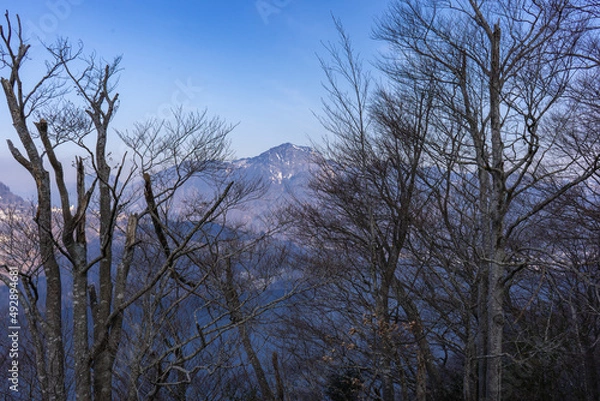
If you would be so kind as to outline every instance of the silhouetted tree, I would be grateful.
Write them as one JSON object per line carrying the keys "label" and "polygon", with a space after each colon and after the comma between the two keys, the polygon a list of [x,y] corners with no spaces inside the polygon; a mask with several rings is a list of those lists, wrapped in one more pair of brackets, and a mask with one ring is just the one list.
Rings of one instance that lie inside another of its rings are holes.
{"label": "silhouetted tree", "polygon": [[[530,220],[567,191],[591,177],[598,169],[597,135],[578,120],[580,108],[588,101],[596,102],[597,97],[589,98],[578,93],[578,83],[597,75],[598,62],[594,57],[595,29],[592,21],[594,8],[589,2],[571,1],[422,1],[405,0],[393,2],[388,12],[378,23],[375,34],[389,46],[380,66],[406,90],[417,85],[431,88],[433,109],[429,120],[432,133],[426,149],[433,163],[441,173],[431,176],[430,186],[438,192],[440,217],[447,227],[447,236],[439,238],[440,245],[449,240],[462,243],[468,252],[453,253],[456,272],[464,267],[472,272],[468,283],[471,288],[470,304],[476,306],[467,337],[467,367],[464,390],[465,399],[501,400],[503,391],[502,373],[506,355],[503,336],[507,324],[505,312],[506,296],[519,272],[527,266],[519,249],[510,245],[518,233]],[[468,230],[467,241],[459,239]]]}

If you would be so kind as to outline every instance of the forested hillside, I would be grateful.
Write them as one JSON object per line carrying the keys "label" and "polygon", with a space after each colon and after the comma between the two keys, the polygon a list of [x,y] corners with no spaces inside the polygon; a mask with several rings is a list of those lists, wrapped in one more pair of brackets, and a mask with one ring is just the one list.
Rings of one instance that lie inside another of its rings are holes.
{"label": "forested hillside", "polygon": [[[582,0],[392,0],[386,13],[374,22],[374,45],[382,49],[378,60],[362,60],[340,20],[333,20],[340,39],[319,51],[325,95],[322,110],[315,113],[327,135],[312,148],[284,144],[255,157],[231,160],[230,133],[236,126],[206,111],[173,110],[169,118],[153,118],[129,128],[112,127],[119,104],[120,56],[109,62],[62,38],[45,46],[45,53],[33,53],[18,16],[6,15],[0,35],[2,93],[18,141],[7,141],[10,152],[37,190],[33,205],[25,204],[0,183],[0,265],[3,269],[1,338],[10,339],[0,365],[8,375],[0,391],[6,399],[61,400],[292,400],[589,401],[600,400],[600,67],[599,4]],[[111,147],[115,141],[128,150],[123,159],[112,158]],[[38,63],[46,71],[36,78],[23,63]],[[63,148],[79,150],[75,158],[66,157]]]}

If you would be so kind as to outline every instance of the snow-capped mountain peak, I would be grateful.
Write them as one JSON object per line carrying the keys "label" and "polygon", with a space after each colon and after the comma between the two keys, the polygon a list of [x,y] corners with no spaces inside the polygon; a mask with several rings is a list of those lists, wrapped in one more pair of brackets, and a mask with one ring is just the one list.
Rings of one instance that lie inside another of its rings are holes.
{"label": "snow-capped mountain peak", "polygon": [[232,162],[234,168],[242,168],[248,170],[246,173],[254,176],[260,176],[263,180],[270,181],[277,184],[282,184],[292,179],[299,174],[303,175],[308,172],[314,165],[314,158],[315,154],[311,147],[300,146],[289,143],[286,143],[270,149],[255,157],[242,159]]}
{"label": "snow-capped mountain peak", "polygon": [[[264,152],[257,156],[235,160],[224,164],[222,170],[227,177],[215,177],[218,182],[233,181],[241,185],[245,182],[252,183],[260,182],[261,192],[259,196],[243,202],[237,209],[228,213],[229,219],[249,224],[259,229],[261,219],[292,201],[301,200],[308,200],[308,184],[317,168],[316,161],[316,152],[309,147],[285,143]],[[218,185],[213,185],[210,178],[199,176],[187,181],[177,199],[184,203],[186,198],[192,196],[198,196],[210,199],[218,196]]]}

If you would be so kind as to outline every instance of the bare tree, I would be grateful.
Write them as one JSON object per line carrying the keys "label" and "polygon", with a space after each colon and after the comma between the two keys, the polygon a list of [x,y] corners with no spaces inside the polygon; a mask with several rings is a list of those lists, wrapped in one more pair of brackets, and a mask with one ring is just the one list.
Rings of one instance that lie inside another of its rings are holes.
{"label": "bare tree", "polygon": [[598,383],[599,368],[598,361],[600,334],[600,305],[598,268],[600,260],[600,252],[597,232],[599,219],[598,175],[588,185],[572,190],[548,211],[548,217],[540,226],[546,235],[543,246],[551,251],[547,257],[548,266],[546,280],[549,294],[545,299],[554,302],[547,308],[556,312],[552,323],[548,317],[548,325],[552,324],[551,330],[556,332],[554,339],[562,368],[562,373],[556,381],[573,395],[566,393],[562,396],[590,400],[597,399],[600,394]]}
{"label": "bare tree", "polygon": [[[125,160],[113,165],[108,147],[110,123],[117,109],[119,98],[114,90],[119,67],[120,57],[108,64],[94,57],[83,57],[82,48],[74,48],[62,40],[47,48],[51,59],[46,63],[47,71],[39,81],[30,86],[22,80],[23,63],[29,58],[30,45],[25,42],[19,17],[15,21],[6,13],[6,22],[1,31],[3,68],[9,72],[1,81],[11,117],[23,151],[9,140],[8,145],[13,156],[29,173],[36,183],[37,193],[36,217],[38,260],[46,279],[44,305],[34,296],[30,296],[30,327],[40,329],[35,335],[37,372],[43,400],[68,399],[67,371],[74,370],[75,394],[77,399],[112,400],[115,358],[118,354],[124,329],[124,311],[155,286],[176,260],[185,255],[185,245],[174,248],[144,287],[138,288],[137,292],[127,294],[140,219],[147,218],[157,223],[156,198],[165,203],[179,186],[195,172],[205,169],[208,163],[222,159],[226,153],[226,135],[233,127],[217,119],[209,120],[203,115],[176,114],[174,123],[155,123],[168,131],[168,150],[161,162],[162,166],[185,170],[171,190],[160,194],[153,194],[150,178],[146,176],[145,207],[135,213],[128,210],[131,200],[131,186],[136,172],[146,173],[145,168],[127,170]],[[82,152],[75,160],[75,171],[77,179],[75,200],[71,195],[59,151],[64,143],[74,143]],[[72,293],[73,322],[65,323],[62,314],[64,289]],[[194,229],[198,231],[220,204],[229,189],[225,187],[223,196],[217,198]],[[73,336],[72,346],[68,349],[62,334],[70,323]],[[79,97],[80,103],[70,101],[70,87]],[[90,235],[97,239],[97,249],[92,249]],[[31,118],[38,118],[33,132],[30,127]],[[119,252],[115,252],[117,242],[124,244]],[[73,367],[66,364],[67,356],[74,361]],[[57,189],[57,199],[52,198],[52,187]],[[59,207],[53,208],[53,201],[58,201]],[[146,148],[146,153],[156,149]]]}
{"label": "bare tree", "polygon": [[[305,236],[312,251],[320,254],[327,249],[353,256],[338,261],[349,271],[338,276],[339,281],[326,292],[337,287],[338,296],[347,299],[343,304],[359,318],[353,329],[362,332],[373,362],[355,361],[355,365],[373,373],[374,382],[381,386],[380,399],[388,401],[396,399],[396,390],[404,373],[401,340],[404,324],[416,345],[415,356],[405,356],[415,368],[413,389],[416,399],[426,399],[429,381],[436,382],[437,374],[422,317],[407,285],[403,280],[402,263],[415,216],[425,199],[419,183],[428,129],[428,115],[431,109],[431,94],[418,88],[401,93],[392,85],[371,91],[372,83],[360,60],[355,56],[348,36],[336,20],[340,38],[339,47],[330,44],[327,48],[331,61],[321,60],[327,79],[325,86],[329,96],[324,102],[324,115],[320,120],[334,138],[328,145],[320,162],[321,170],[311,185],[317,204],[302,205],[296,211],[300,226],[300,235]],[[353,327],[349,316],[338,316],[340,323],[347,318],[349,326],[339,331],[343,334]],[[402,391],[408,391],[405,380]],[[332,269],[329,264],[323,269]]]}
{"label": "bare tree", "polygon": [[[275,309],[281,308],[303,288],[303,279],[292,280],[292,268],[288,261],[288,250],[274,236],[278,229],[267,233],[255,234],[233,223],[227,223],[227,212],[231,206],[229,202],[239,203],[232,188],[232,195],[225,197],[220,208],[199,231],[189,230],[207,202],[201,201],[189,204],[189,208],[172,213],[170,219],[162,219],[159,228],[154,227],[140,237],[144,244],[138,254],[140,258],[134,266],[141,279],[137,285],[142,285],[154,276],[146,267],[169,257],[164,252],[165,248],[173,249],[191,232],[195,233],[186,248],[185,257],[173,262],[169,271],[130,311],[136,324],[127,334],[127,352],[123,352],[121,363],[122,378],[128,399],[179,399],[207,397],[211,399],[226,399],[230,388],[231,396],[245,391],[255,391],[263,399],[280,399],[276,370],[267,356],[275,346],[267,341],[257,341],[262,335],[267,339],[270,323],[276,318]],[[170,211],[166,203],[158,210],[161,216]],[[157,241],[158,236],[164,236],[165,242]]]}
{"label": "bare tree", "polygon": [[[456,173],[446,175],[446,186],[439,180],[433,184],[438,188],[457,188],[460,176],[465,184],[464,211],[456,210],[462,217],[462,225],[470,218],[475,235],[471,244],[476,262],[477,325],[475,343],[478,367],[478,390],[474,390],[472,383],[465,387],[465,397],[492,400],[502,400],[503,336],[506,322],[504,310],[506,294],[518,272],[526,266],[518,255],[509,251],[508,246],[515,233],[530,219],[571,188],[588,179],[599,168],[597,155],[590,158],[581,150],[595,147],[597,140],[592,132],[578,131],[579,135],[570,136],[582,98],[569,96],[578,77],[594,72],[598,63],[588,57],[588,46],[595,36],[588,2],[566,1],[467,1],[421,2],[407,0],[394,2],[388,13],[378,23],[377,36],[390,45],[382,65],[383,69],[398,82],[410,88],[416,83],[434,88],[436,142],[429,147],[432,160],[446,160],[439,164],[441,172],[453,168]],[[459,236],[461,225],[451,228]],[[440,196],[447,196],[449,192],[439,191]],[[537,196],[533,194],[533,188],[538,188]],[[552,180],[558,185],[546,185]],[[476,180],[467,179],[470,173]]]}

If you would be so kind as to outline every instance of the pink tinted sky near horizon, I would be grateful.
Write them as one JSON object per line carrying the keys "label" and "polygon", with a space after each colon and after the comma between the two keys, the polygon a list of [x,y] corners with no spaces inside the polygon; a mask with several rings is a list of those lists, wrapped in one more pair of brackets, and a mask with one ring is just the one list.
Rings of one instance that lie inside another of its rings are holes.
{"label": "pink tinted sky near horizon", "polygon": [[[46,56],[40,41],[51,43],[60,37],[84,44],[86,53],[94,52],[105,59],[123,55],[118,91],[122,102],[112,127],[119,130],[130,129],[134,123],[153,117],[165,117],[172,108],[207,110],[210,115],[217,115],[232,123],[239,123],[229,137],[236,158],[254,156],[285,141],[306,146],[326,134],[313,114],[321,111],[321,99],[325,94],[322,85],[324,77],[316,55],[327,55],[322,43],[336,42],[338,38],[331,16],[340,19],[366,63],[375,59],[379,43],[371,39],[374,20],[385,12],[389,0],[248,0],[212,1],[107,0],[102,2],[91,0],[43,0],[15,2],[3,0],[0,4],[12,15],[19,14],[25,31],[32,40],[31,58],[28,62],[27,78],[39,76]],[[0,180],[18,194],[27,197],[33,195],[33,183],[22,167],[13,160],[7,149],[6,139],[17,141],[2,95],[0,102]],[[125,148],[115,139],[114,157],[120,157]],[[67,153],[64,165],[71,162]]]}

